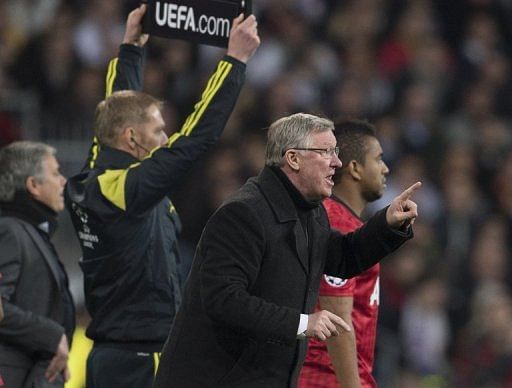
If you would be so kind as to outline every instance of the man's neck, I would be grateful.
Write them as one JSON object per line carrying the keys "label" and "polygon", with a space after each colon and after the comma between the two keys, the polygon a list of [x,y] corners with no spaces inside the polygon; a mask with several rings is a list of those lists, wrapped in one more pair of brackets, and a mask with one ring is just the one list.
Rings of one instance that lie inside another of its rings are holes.
{"label": "man's neck", "polygon": [[367,203],[361,195],[359,189],[354,185],[344,183],[346,182],[341,182],[334,186],[333,191],[333,195],[341,200],[356,214],[360,217],[362,213],[367,205]]}
{"label": "man's neck", "polygon": [[127,153],[131,155],[135,158],[139,160],[143,160],[140,154],[141,151],[136,148],[138,147],[132,148],[131,148],[126,144],[119,142],[114,146],[111,148],[113,148]]}
{"label": "man's neck", "polygon": [[312,201],[307,199],[294,184],[290,178],[279,166],[273,166],[269,168],[276,174],[283,184],[297,207],[301,209],[309,210],[318,207],[321,201]]}
{"label": "man's neck", "polygon": [[57,213],[44,203],[34,199],[31,195],[23,191],[21,191],[16,193],[14,199],[9,202],[0,202],[0,207],[3,215],[19,218],[29,223],[43,231],[50,236],[54,233],[57,227]]}

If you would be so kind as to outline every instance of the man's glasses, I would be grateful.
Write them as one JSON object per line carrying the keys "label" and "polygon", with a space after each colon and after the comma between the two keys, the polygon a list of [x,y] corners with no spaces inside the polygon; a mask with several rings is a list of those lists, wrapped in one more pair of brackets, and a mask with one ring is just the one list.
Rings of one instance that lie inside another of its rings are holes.
{"label": "man's glasses", "polygon": [[338,156],[339,154],[339,150],[340,150],[338,146],[331,148],[301,148],[295,147],[290,149],[300,150],[311,151],[315,152],[319,154],[324,158],[331,158],[334,156]]}

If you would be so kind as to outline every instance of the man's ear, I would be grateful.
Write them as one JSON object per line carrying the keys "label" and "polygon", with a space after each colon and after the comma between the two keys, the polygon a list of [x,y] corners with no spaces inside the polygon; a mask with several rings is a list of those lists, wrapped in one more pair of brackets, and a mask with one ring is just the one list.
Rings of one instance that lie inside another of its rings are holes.
{"label": "man's ear", "polygon": [[133,127],[125,127],[122,131],[119,137],[120,146],[122,146],[122,148],[127,148],[131,150],[135,150],[136,146],[135,132]]}
{"label": "man's ear", "polygon": [[292,149],[291,149],[287,151],[286,152],[284,156],[286,162],[290,168],[294,171],[299,171],[300,168],[299,163],[299,153]]}
{"label": "man's ear", "polygon": [[355,160],[351,160],[348,164],[347,168],[350,175],[355,181],[359,181],[362,179],[361,172],[362,166],[356,161]]}
{"label": "man's ear", "polygon": [[31,176],[30,176],[26,178],[26,188],[29,193],[31,196],[36,198],[39,196],[40,192],[39,188],[38,183],[35,177]]}

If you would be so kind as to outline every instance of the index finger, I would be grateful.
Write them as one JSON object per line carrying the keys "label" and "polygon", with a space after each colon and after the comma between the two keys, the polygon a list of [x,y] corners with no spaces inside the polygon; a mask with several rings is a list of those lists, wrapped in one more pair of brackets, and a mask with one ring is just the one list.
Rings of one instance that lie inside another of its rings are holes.
{"label": "index finger", "polygon": [[335,323],[344,330],[348,332],[352,331],[351,330],[351,328],[343,319],[339,318],[342,320],[338,323],[339,322]]}
{"label": "index finger", "polygon": [[332,313],[329,317],[335,324],[336,325],[342,328],[346,331],[351,331],[351,329],[349,325],[340,317],[337,315]]}
{"label": "index finger", "polygon": [[418,181],[408,188],[402,192],[399,196],[400,199],[403,200],[408,200],[414,193],[416,191],[421,187],[422,183]]}

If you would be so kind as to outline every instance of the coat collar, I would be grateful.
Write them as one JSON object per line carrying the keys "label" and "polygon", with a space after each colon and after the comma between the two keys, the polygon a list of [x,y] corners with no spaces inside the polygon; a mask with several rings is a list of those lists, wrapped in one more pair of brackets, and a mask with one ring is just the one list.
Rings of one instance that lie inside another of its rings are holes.
{"label": "coat collar", "polygon": [[[299,220],[296,204],[292,198],[289,191],[285,186],[281,178],[270,167],[265,167],[257,178],[256,182],[270,206],[279,223],[293,222],[293,226],[290,234],[290,244],[295,247],[300,262],[305,272],[309,273],[311,269],[309,261],[310,253],[305,236],[304,231]],[[315,239],[319,238],[321,232],[319,231],[326,229],[315,219],[321,217],[321,211],[320,206],[309,208],[313,216],[310,220],[312,228],[310,228],[310,244],[312,247],[311,255],[317,254],[316,249]]]}
{"label": "coat collar", "polygon": [[279,222],[288,222],[298,220],[298,213],[295,204],[280,178],[276,174],[270,167],[265,167],[257,178],[257,182]]}
{"label": "coat collar", "polygon": [[62,285],[60,279],[60,271],[62,271],[59,266],[58,258],[50,240],[45,239],[41,234],[41,233],[36,230],[37,226],[24,219],[14,215],[5,215],[20,225],[27,233],[30,239],[32,240],[46,262],[51,272],[59,290],[62,290]]}
{"label": "coat collar", "polygon": [[43,232],[49,237],[52,237],[58,225],[56,212],[45,204],[35,199],[25,191],[17,191],[12,201],[6,202],[0,202],[0,208],[3,215],[18,218],[31,224]]}
{"label": "coat collar", "polygon": [[140,161],[128,153],[120,150],[109,147],[102,147],[96,160],[94,168],[85,167],[79,174],[68,179],[65,190],[66,203],[68,203],[68,199],[79,204],[85,199],[85,182],[91,179],[95,179],[103,170],[110,169],[125,169],[135,163]]}
{"label": "coat collar", "polygon": [[97,159],[97,166],[104,168],[115,169],[122,169],[126,168],[132,164],[140,161],[130,154],[124,151],[109,147],[102,147]]}

